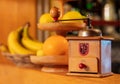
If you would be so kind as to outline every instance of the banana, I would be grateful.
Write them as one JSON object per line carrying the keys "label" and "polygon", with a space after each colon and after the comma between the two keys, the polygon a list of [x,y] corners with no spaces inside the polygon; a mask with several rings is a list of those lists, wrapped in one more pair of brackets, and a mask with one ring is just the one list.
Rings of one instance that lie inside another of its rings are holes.
{"label": "banana", "polygon": [[43,45],[43,43],[37,40],[33,40],[30,36],[28,32],[29,28],[29,24],[26,24],[23,30],[23,32],[22,41],[21,41],[24,46],[29,49],[35,51],[42,49]]}
{"label": "banana", "polygon": [[2,44],[0,44],[0,48],[1,52],[9,52],[8,47],[6,45]]}
{"label": "banana", "polygon": [[34,54],[36,53],[23,47],[20,42],[21,34],[23,30],[23,28],[21,27],[16,30],[9,33],[8,38],[8,46],[10,51],[11,49],[13,53],[14,50],[14,53],[19,54],[25,55],[28,54]]}
{"label": "banana", "polygon": [[43,49],[39,50],[36,52],[36,56],[45,56]]}
{"label": "banana", "polygon": [[16,54],[14,50],[13,51],[12,46],[8,45],[9,53],[12,54]]}

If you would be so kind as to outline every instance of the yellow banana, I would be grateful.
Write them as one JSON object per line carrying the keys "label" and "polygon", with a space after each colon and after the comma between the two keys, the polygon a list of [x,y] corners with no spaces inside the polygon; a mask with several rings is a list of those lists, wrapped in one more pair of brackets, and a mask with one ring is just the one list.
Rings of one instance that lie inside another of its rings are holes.
{"label": "yellow banana", "polygon": [[36,56],[45,56],[43,49],[39,50],[36,52]]}
{"label": "yellow banana", "polygon": [[0,44],[0,50],[3,52],[9,52],[8,49],[8,47],[6,45],[2,44]]}
{"label": "yellow banana", "polygon": [[16,54],[14,50],[13,51],[12,46],[8,45],[9,53],[14,54]]}
{"label": "yellow banana", "polygon": [[3,52],[8,52],[12,54],[16,54],[15,53],[11,48],[11,47],[6,46],[8,45],[0,44],[0,50]]}
{"label": "yellow banana", "polygon": [[10,34],[8,36],[8,45],[9,49],[13,51],[17,54],[23,54],[21,55],[32,54],[36,53],[32,51],[25,48],[21,45],[20,40],[21,34],[23,30],[22,26],[21,28],[20,28],[15,31],[10,32]]}
{"label": "yellow banana", "polygon": [[33,40],[30,36],[28,32],[29,28],[29,24],[26,24],[23,30],[23,32],[22,41],[21,41],[24,46],[29,49],[35,51],[42,49],[43,45],[43,43],[38,41],[39,40]]}

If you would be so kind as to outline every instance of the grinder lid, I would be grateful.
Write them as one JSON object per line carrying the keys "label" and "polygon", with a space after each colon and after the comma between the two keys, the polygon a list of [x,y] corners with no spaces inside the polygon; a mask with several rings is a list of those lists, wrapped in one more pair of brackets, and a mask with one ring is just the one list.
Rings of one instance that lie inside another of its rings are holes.
{"label": "grinder lid", "polygon": [[89,17],[85,19],[87,19],[87,24],[86,28],[79,31],[78,36],[84,36],[82,37],[89,36],[102,36],[102,32],[98,29],[94,29],[91,25],[91,21]]}
{"label": "grinder lid", "polygon": [[78,32],[78,36],[84,36],[82,37],[89,36],[102,36],[102,32],[100,30],[96,29],[83,29]]}

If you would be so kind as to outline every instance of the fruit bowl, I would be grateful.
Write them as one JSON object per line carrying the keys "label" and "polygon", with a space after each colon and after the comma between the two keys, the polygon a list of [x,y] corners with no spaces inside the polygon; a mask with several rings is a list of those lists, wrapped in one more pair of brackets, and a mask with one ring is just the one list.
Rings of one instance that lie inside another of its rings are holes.
{"label": "fruit bowl", "polygon": [[62,55],[58,56],[30,56],[30,59],[33,64],[39,65],[43,65],[42,69],[41,70],[41,71],[48,72],[67,72],[68,58],[68,56]]}
{"label": "fruit bowl", "polygon": [[53,22],[49,23],[43,24],[38,23],[37,27],[38,25],[38,29],[43,30],[54,31],[58,34],[60,35],[64,35],[62,36],[66,35],[67,32],[72,31],[77,31],[82,29],[85,28],[85,23],[73,22]]}
{"label": "fruit bowl", "polygon": [[13,62],[16,66],[21,67],[28,67],[26,68],[39,67],[37,65],[33,64],[30,60],[30,55],[26,55],[14,54],[14,55],[8,52],[1,52],[1,54],[7,58],[9,60]]}
{"label": "fruit bowl", "polygon": [[74,22],[50,22],[52,23],[40,24],[40,23],[37,25],[40,30],[44,30],[53,31],[65,31],[78,30],[82,29],[86,26],[85,25],[84,23]]}

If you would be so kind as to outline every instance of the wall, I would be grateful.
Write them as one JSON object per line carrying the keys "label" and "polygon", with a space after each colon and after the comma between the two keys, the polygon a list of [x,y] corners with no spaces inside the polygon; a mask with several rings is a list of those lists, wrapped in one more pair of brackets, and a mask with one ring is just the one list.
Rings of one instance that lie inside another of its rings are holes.
{"label": "wall", "polygon": [[[36,0],[0,0],[0,43],[8,44],[7,43],[7,39],[8,35],[11,31],[16,29],[22,25],[23,25],[27,22],[29,21],[31,25],[30,31],[29,31],[32,37],[36,38],[36,34],[37,36],[36,31]],[[0,54],[0,62],[6,62],[4,57]]]}
{"label": "wall", "polygon": [[[34,0],[0,0],[0,42],[5,43],[6,43],[7,39],[8,33],[15,29],[16,29],[20,26],[24,24],[29,21],[31,24],[31,26],[30,31],[32,36],[35,37],[36,29],[36,1]],[[3,37],[4,35],[4,39]]]}

